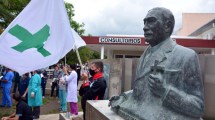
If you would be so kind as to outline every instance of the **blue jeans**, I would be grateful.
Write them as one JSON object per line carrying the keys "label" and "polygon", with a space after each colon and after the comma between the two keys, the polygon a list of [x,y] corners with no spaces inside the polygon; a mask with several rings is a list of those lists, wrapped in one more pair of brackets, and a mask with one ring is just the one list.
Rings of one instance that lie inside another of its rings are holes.
{"label": "blue jeans", "polygon": [[2,105],[5,106],[11,107],[12,106],[12,102],[10,94],[10,89],[12,88],[8,87],[3,87],[3,92],[2,101]]}
{"label": "blue jeans", "polygon": [[60,107],[62,111],[67,111],[67,104],[66,100],[67,94],[66,90],[59,90],[59,97],[60,103]]}

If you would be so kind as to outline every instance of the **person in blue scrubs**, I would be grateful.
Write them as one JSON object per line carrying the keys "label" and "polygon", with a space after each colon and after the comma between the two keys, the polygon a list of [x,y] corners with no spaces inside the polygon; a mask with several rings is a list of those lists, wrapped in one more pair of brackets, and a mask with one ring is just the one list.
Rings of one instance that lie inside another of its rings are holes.
{"label": "person in blue scrubs", "polygon": [[1,103],[0,107],[10,107],[12,106],[12,102],[10,94],[10,91],[12,86],[12,82],[14,75],[14,73],[11,69],[7,68],[6,69],[6,73],[2,79],[1,80],[2,85],[1,85],[3,88],[2,105]]}

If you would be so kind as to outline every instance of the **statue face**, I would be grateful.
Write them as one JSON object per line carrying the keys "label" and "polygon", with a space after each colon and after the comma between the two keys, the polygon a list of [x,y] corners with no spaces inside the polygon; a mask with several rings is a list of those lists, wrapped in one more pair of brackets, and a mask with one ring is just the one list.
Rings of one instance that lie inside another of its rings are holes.
{"label": "statue face", "polygon": [[152,46],[154,46],[158,44],[164,40],[165,40],[165,37],[164,36],[166,35],[165,31],[165,27],[163,19],[163,14],[162,16],[161,11],[155,10],[151,10],[151,12],[150,10],[144,19],[144,26],[143,30],[144,30],[145,41],[149,43]]}

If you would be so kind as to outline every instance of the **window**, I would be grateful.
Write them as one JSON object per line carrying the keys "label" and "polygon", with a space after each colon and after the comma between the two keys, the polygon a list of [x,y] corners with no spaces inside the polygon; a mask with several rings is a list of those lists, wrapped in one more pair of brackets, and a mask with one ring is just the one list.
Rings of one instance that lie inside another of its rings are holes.
{"label": "window", "polygon": [[125,58],[140,58],[140,56],[132,55],[125,55]]}
{"label": "window", "polygon": [[123,55],[115,55],[115,58],[123,58]]}

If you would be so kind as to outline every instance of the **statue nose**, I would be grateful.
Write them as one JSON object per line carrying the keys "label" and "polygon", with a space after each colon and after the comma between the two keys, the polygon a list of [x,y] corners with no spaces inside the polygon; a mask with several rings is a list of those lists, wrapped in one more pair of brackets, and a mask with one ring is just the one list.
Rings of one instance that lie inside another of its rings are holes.
{"label": "statue nose", "polygon": [[145,32],[149,31],[149,29],[148,25],[144,25],[143,30]]}

